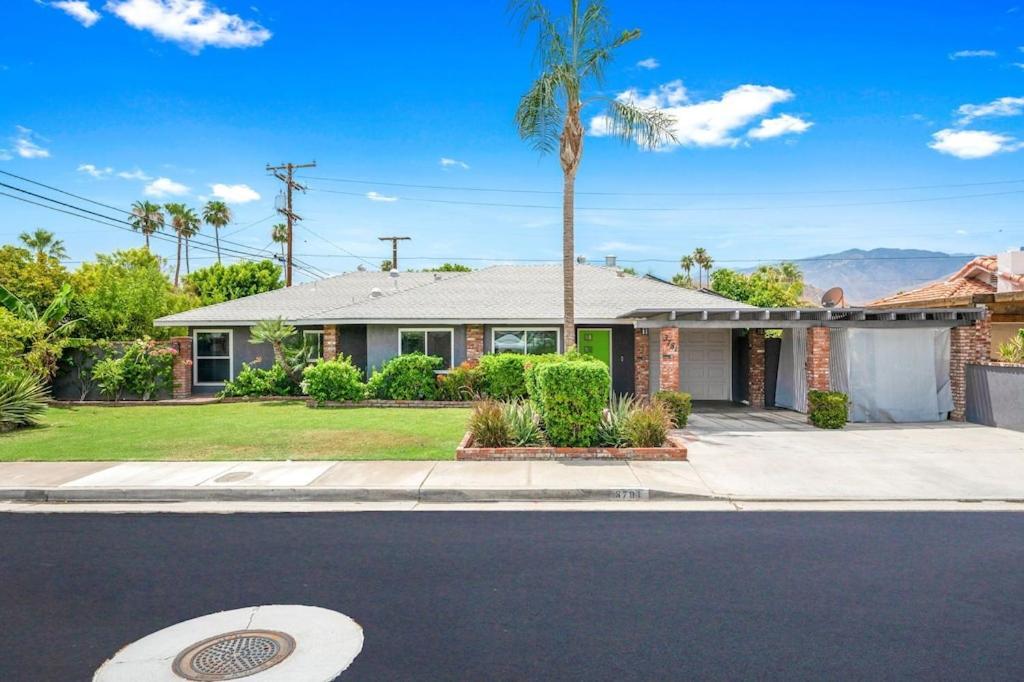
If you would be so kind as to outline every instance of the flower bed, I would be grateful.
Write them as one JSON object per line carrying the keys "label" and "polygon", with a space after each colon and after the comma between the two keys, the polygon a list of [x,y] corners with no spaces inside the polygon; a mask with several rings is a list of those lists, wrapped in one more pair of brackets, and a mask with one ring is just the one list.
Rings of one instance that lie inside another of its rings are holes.
{"label": "flower bed", "polygon": [[467,432],[456,450],[456,460],[465,461],[511,461],[534,460],[634,460],[657,461],[684,461],[687,457],[687,449],[684,441],[680,437],[669,436],[664,446],[651,448],[629,447],[616,448],[610,447],[590,447],[586,448],[542,446],[532,447],[505,447],[495,448],[474,446],[471,433]]}

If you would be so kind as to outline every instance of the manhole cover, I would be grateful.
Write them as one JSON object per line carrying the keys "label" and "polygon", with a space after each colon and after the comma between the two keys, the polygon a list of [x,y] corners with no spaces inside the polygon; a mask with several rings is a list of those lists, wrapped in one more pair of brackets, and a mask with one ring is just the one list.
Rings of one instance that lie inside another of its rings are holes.
{"label": "manhole cover", "polygon": [[211,682],[244,678],[273,667],[288,657],[295,650],[295,640],[286,633],[268,630],[241,630],[218,635],[198,642],[183,650],[174,660],[172,668],[175,674],[185,679],[201,682]]}

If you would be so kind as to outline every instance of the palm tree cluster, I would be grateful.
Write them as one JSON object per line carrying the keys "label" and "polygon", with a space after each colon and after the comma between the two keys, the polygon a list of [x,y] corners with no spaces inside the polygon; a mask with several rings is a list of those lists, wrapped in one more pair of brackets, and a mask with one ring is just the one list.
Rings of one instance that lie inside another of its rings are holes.
{"label": "palm tree cluster", "polygon": [[144,234],[146,249],[150,247],[150,236],[163,230],[169,215],[171,227],[177,236],[177,255],[175,268],[174,287],[179,287],[182,249],[184,243],[186,273],[190,273],[189,252],[189,241],[199,233],[203,222],[214,228],[217,260],[221,261],[219,230],[232,222],[233,216],[230,207],[222,201],[212,200],[206,203],[202,210],[202,218],[196,211],[182,203],[168,203],[162,206],[148,201],[137,201],[133,204],[129,221],[133,229]]}
{"label": "palm tree cluster", "polygon": [[63,240],[55,239],[55,233],[39,228],[31,233],[24,232],[19,235],[19,240],[28,248],[35,252],[36,257],[38,261],[42,262],[48,257],[62,260],[67,258],[67,252]]}
{"label": "palm tree cluster", "polygon": [[[714,263],[713,259],[703,247],[696,247],[692,254],[684,255],[680,260],[680,266],[686,276],[672,278],[676,283],[685,286],[701,289],[705,286],[705,272],[707,275],[707,284],[710,285],[710,275],[711,269]],[[692,278],[691,271],[695,266],[698,270],[698,281],[695,287]]]}

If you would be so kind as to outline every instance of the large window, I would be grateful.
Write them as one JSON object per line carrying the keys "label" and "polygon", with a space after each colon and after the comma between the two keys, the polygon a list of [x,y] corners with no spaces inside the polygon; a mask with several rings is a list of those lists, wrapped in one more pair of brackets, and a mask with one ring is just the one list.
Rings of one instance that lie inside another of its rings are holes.
{"label": "large window", "polygon": [[559,352],[559,337],[557,329],[527,329],[497,328],[492,330],[492,353],[544,354]]}
{"label": "large window", "polygon": [[442,369],[448,370],[452,368],[454,346],[452,329],[400,329],[399,334],[399,352],[404,355],[418,352],[423,354],[442,358],[443,362]]}
{"label": "large window", "polygon": [[211,384],[219,384],[232,379],[232,332],[228,330],[196,330],[194,334],[194,383],[198,385]]}
{"label": "large window", "polygon": [[305,347],[314,349],[313,358],[323,358],[323,330],[305,330],[303,333],[303,342]]}

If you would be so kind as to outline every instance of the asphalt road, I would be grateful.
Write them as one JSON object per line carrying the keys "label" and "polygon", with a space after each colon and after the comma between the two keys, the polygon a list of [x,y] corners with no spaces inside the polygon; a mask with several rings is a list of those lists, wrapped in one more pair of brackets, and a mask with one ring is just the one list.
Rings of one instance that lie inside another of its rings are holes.
{"label": "asphalt road", "polygon": [[0,633],[0,681],[89,680],[95,669],[124,644],[174,623],[208,613],[258,604],[289,603],[323,606],[353,616],[365,629],[364,648],[342,680],[726,679],[1024,679],[1024,513],[654,513],[394,512],[390,513],[249,515],[0,515]]}

